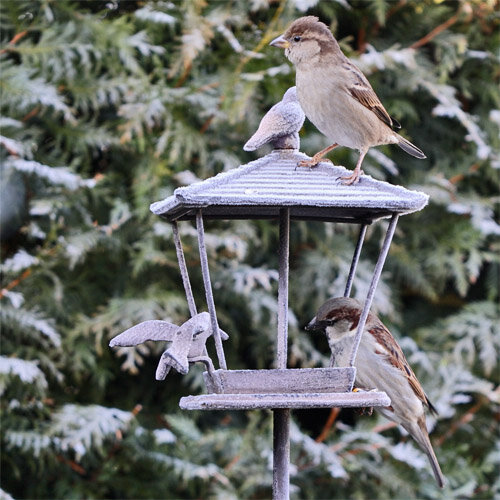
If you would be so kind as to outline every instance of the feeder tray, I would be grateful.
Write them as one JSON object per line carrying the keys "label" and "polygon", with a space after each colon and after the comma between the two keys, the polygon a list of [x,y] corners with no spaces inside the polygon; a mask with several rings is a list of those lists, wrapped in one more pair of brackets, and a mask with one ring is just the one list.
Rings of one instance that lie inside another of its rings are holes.
{"label": "feeder tray", "polygon": [[370,391],[351,392],[355,377],[356,368],[311,368],[306,369],[244,370],[217,370],[212,373],[204,372],[205,383],[209,394],[205,395],[183,397],[180,401],[180,408],[188,410],[236,410],[290,408],[297,409],[318,408],[328,408],[336,406],[351,407],[380,406],[389,406],[390,400],[385,393]]}
{"label": "feeder tray", "polygon": [[204,378],[208,393],[227,394],[243,393],[247,394],[256,393],[303,393],[310,392],[314,393],[345,392],[351,391],[354,383],[355,373],[355,368],[311,368],[307,369],[286,369],[264,370],[217,370],[212,373],[204,372]]}

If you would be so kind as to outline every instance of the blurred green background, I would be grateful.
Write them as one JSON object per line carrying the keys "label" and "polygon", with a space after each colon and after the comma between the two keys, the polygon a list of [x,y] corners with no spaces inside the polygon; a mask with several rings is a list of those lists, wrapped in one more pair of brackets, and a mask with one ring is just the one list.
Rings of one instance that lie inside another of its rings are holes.
{"label": "blurred green background", "polygon": [[[189,317],[169,225],[149,212],[149,204],[170,195],[176,187],[228,170],[269,152],[244,153],[242,147],[270,106],[294,83],[294,71],[281,51],[267,44],[299,16],[313,14],[329,25],[345,52],[364,71],[390,114],[403,124],[403,134],[427,153],[427,161],[413,159],[392,145],[373,149],[362,164],[366,174],[430,194],[430,206],[400,220],[373,307],[395,334],[440,416],[429,420],[433,445],[449,484],[438,492],[425,457],[410,439],[380,417],[343,409],[331,423],[329,410],[292,412],[291,498],[426,498],[500,498],[498,277],[499,273],[500,25],[498,0],[437,1],[335,0],[132,1],[4,0],[0,3],[1,173],[1,235],[2,239],[0,388],[1,392],[1,498],[122,499],[188,498],[255,499],[271,497],[272,469],[271,413],[267,412],[183,412],[177,407],[180,396],[203,392],[201,369],[196,365],[186,377],[171,373],[165,382],[156,382],[153,375],[163,346],[151,345],[113,351],[107,347],[110,338],[140,321],[158,318],[180,323]],[[207,243],[219,321],[231,339],[224,345],[230,369],[272,367],[276,327],[277,225],[272,221],[207,222]],[[334,224],[292,222],[290,264],[290,367],[326,366],[329,355],[326,341],[302,330],[325,298],[342,293],[358,229]],[[364,299],[386,222],[370,226],[353,292]],[[184,222],[181,231],[198,307],[205,310],[194,227]],[[301,150],[312,155],[328,141],[307,121],[301,133]],[[328,155],[336,163],[352,169],[358,153],[342,148]]]}

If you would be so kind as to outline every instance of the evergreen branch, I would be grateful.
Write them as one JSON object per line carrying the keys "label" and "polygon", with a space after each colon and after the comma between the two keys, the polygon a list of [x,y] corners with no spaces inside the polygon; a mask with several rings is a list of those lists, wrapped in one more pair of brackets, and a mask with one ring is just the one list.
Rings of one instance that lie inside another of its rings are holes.
{"label": "evergreen branch", "polygon": [[286,0],[280,0],[279,4],[270,22],[269,23],[265,32],[255,47],[241,59],[235,71],[236,75],[240,75],[244,66],[254,57],[249,54],[258,54],[263,48],[267,46],[270,42],[276,35],[276,26],[283,11],[286,5]]}
{"label": "evergreen branch", "polygon": [[[466,175],[467,174],[461,173],[460,173],[453,176],[448,179],[449,182],[454,185],[457,184],[465,179]],[[476,162],[469,167],[468,172],[470,174],[474,173],[481,168],[481,163],[477,162]]]}
{"label": "evergreen branch", "polygon": [[[13,46],[14,45],[28,33],[28,30],[24,30],[16,34],[8,43],[9,46]],[[4,54],[5,53],[10,49],[7,48],[5,48],[0,50],[0,54]]]}
{"label": "evergreen branch", "polygon": [[438,446],[442,446],[444,442],[451,438],[457,431],[464,426],[469,424],[473,420],[474,416],[488,400],[484,397],[480,397],[476,404],[471,407],[457,420],[452,422],[448,429],[446,433],[435,439],[435,444]]}
{"label": "evergreen branch", "polygon": [[385,432],[387,430],[392,429],[398,427],[398,424],[395,422],[384,422],[380,424],[373,427],[372,432],[379,433]]}
{"label": "evergreen branch", "polygon": [[36,106],[20,119],[23,122],[25,122],[37,115],[41,109],[40,106]]}
{"label": "evergreen branch", "polygon": [[340,408],[336,407],[333,408],[332,407],[328,418],[321,432],[317,438],[314,440],[319,443],[320,443],[324,441],[328,436],[328,435],[336,420],[340,412]]}
{"label": "evergreen branch", "polygon": [[0,290],[0,298],[1,298],[9,291],[16,287],[24,280],[30,276],[32,272],[31,268],[28,268],[17,278],[13,280]]}
{"label": "evergreen branch", "polygon": [[[0,356],[0,375],[13,375],[18,377],[25,384],[37,385],[41,389],[45,389],[48,387],[48,383],[43,372],[38,366],[38,361],[28,360],[17,358]],[[4,381],[1,385],[3,391]]]}
{"label": "evergreen branch", "polygon": [[87,475],[87,471],[80,465],[76,463],[76,462],[65,457],[62,455],[59,454],[55,455],[56,460],[64,464],[69,466],[73,471],[81,475],[81,476],[85,476]]}
{"label": "evergreen branch", "polygon": [[419,48],[428,43],[438,35],[445,30],[449,28],[455,24],[459,19],[462,12],[467,9],[469,18],[472,15],[472,9],[468,2],[461,2],[459,7],[457,11],[454,15],[444,22],[439,25],[426,35],[410,45],[410,48],[415,49]]}

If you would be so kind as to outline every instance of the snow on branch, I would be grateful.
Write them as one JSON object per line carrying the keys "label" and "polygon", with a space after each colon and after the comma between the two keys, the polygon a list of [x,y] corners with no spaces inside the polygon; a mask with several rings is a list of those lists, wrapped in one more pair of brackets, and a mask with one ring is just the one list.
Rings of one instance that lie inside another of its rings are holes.
{"label": "snow on branch", "polygon": [[[0,356],[0,374],[5,375],[11,375],[18,376],[23,383],[30,384],[36,383],[40,387],[45,389],[48,385],[44,373],[39,369],[37,361],[26,360],[15,358]],[[0,385],[4,385],[3,381]]]}
{"label": "snow on branch", "polygon": [[83,187],[94,188],[96,181],[92,179],[83,179],[78,175],[73,173],[66,167],[51,167],[35,161],[21,159],[21,158],[10,157],[5,162],[6,167],[9,167],[25,173],[37,175],[47,180],[52,184],[62,185],[73,191]]}

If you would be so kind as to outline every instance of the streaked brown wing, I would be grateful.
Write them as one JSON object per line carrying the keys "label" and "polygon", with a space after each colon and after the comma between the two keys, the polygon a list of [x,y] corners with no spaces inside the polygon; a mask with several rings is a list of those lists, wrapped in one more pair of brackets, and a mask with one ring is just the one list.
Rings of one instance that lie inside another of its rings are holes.
{"label": "streaked brown wing", "polygon": [[390,355],[391,364],[397,368],[406,375],[409,383],[417,397],[427,406],[432,409],[432,407],[421,385],[406,359],[402,350],[386,327],[381,322],[374,326],[370,330],[376,339],[376,340]]}
{"label": "streaked brown wing", "polygon": [[394,123],[390,116],[385,109],[377,96],[371,87],[368,86],[361,83],[356,83],[349,88],[350,95],[364,106],[375,113],[381,121],[387,124],[391,128],[400,124],[398,122]]}

